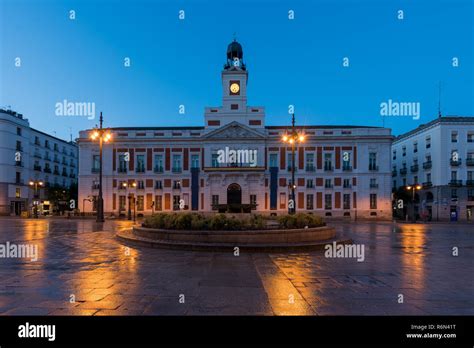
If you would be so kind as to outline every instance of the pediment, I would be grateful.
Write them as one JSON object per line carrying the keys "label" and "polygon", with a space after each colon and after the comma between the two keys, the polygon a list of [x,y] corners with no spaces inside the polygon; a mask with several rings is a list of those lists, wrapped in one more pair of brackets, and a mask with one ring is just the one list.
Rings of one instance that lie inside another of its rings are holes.
{"label": "pediment", "polygon": [[214,130],[206,135],[205,134],[205,138],[210,139],[225,139],[229,140],[236,139],[263,139],[266,137],[259,132],[246,126],[234,121],[220,128]]}

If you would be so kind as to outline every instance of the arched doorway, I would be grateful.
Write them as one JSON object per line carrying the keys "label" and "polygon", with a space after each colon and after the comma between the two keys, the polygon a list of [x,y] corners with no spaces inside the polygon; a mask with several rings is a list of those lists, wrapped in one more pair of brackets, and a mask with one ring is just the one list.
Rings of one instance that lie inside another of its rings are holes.
{"label": "arched doorway", "polygon": [[242,194],[240,185],[234,183],[230,185],[229,185],[227,189],[227,204],[241,204],[242,200]]}

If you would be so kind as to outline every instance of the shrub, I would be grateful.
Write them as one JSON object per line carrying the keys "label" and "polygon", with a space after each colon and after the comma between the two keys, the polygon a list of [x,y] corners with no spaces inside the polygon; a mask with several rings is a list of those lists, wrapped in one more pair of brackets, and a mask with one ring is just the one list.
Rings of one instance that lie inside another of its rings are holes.
{"label": "shrub", "polygon": [[320,216],[304,213],[299,213],[292,215],[287,215],[279,216],[278,219],[281,228],[298,228],[313,227],[317,227],[324,226],[325,224]]}

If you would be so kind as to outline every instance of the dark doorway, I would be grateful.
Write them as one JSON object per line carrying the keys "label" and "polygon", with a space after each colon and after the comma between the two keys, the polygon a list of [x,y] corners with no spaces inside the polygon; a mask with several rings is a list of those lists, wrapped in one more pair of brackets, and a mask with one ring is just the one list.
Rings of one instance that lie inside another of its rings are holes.
{"label": "dark doorway", "polygon": [[240,185],[234,183],[230,185],[229,184],[227,191],[227,204],[241,204],[242,200],[242,194]]}

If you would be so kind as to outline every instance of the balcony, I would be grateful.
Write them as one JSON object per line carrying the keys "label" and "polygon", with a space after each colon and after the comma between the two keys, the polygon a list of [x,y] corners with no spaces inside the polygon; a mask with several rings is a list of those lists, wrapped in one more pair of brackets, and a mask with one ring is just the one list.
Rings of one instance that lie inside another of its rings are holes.
{"label": "balcony", "polygon": [[376,183],[371,183],[370,186],[371,189],[376,189],[380,186]]}
{"label": "balcony", "polygon": [[56,175],[60,175],[59,171],[58,170],[54,170],[53,174]]}
{"label": "balcony", "polygon": [[160,191],[163,187],[162,186],[162,182],[160,181],[158,182],[156,182],[155,185],[155,189],[160,189]]}
{"label": "balcony", "polygon": [[143,165],[141,166],[137,166],[135,171],[137,172],[135,173],[144,173],[145,171],[145,166]]}
{"label": "balcony", "polygon": [[35,140],[34,144],[38,146],[41,146],[41,144],[39,140]]}
{"label": "balcony", "polygon": [[343,165],[342,168],[343,171],[352,171],[352,166],[347,165]]}
{"label": "balcony", "polygon": [[154,173],[163,173],[163,167],[161,166],[155,166],[154,169]]}
{"label": "balcony", "polygon": [[182,172],[182,168],[180,167],[173,167],[172,170],[173,173],[180,173]]}
{"label": "balcony", "polygon": [[72,173],[68,176],[71,178],[75,178],[77,176],[73,173]]}
{"label": "balcony", "polygon": [[101,168],[92,167],[91,169],[91,173],[99,173],[100,169]]}
{"label": "balcony", "polygon": [[67,172],[62,172],[62,176],[64,177],[68,177],[68,176]]}
{"label": "balcony", "polygon": [[23,165],[22,161],[15,161],[15,166],[19,167],[23,167]]}
{"label": "balcony", "polygon": [[453,166],[460,166],[461,164],[461,159],[453,160],[452,158],[450,161],[450,165]]}
{"label": "balcony", "polygon": [[23,185],[24,184],[24,180],[22,179],[16,179],[15,182],[15,184],[19,185]]}
{"label": "balcony", "polygon": [[325,183],[325,188],[333,188],[333,184],[331,183]]}
{"label": "balcony", "polygon": [[24,152],[23,151],[23,147],[21,146],[16,146],[16,151]]}
{"label": "balcony", "polygon": [[395,169],[393,170],[392,171],[392,177],[396,177],[397,175],[397,170]]}
{"label": "balcony", "polygon": [[179,184],[173,184],[172,189],[177,190],[181,189],[181,185]]}
{"label": "balcony", "polygon": [[333,171],[333,168],[331,163],[325,163],[324,166],[324,171]]}
{"label": "balcony", "polygon": [[474,158],[467,158],[466,161],[466,166],[474,166]]}
{"label": "balcony", "polygon": [[42,169],[43,168],[39,165],[34,165],[34,170],[37,171],[41,171]]}
{"label": "balcony", "polygon": [[369,164],[369,171],[378,171],[379,169],[379,167],[377,165],[373,164]]}
{"label": "balcony", "polygon": [[47,167],[45,167],[44,170],[45,173],[51,173],[51,168]]}
{"label": "balcony", "polygon": [[51,161],[51,158],[49,156],[45,156],[44,160],[49,161]]}
{"label": "balcony", "polygon": [[407,173],[407,168],[401,168],[400,171],[401,176],[402,175],[406,175]]}
{"label": "balcony", "polygon": [[423,182],[422,184],[423,188],[428,188],[432,187],[432,182],[430,181],[426,182]]}
{"label": "balcony", "polygon": [[449,183],[450,186],[458,187],[462,186],[462,180],[451,180]]}
{"label": "balcony", "polygon": [[343,188],[347,189],[346,188],[348,189],[353,187],[352,186],[351,184],[350,184],[343,184]]}
{"label": "balcony", "polygon": [[423,163],[423,169],[431,169],[432,167],[432,161],[427,161]]}
{"label": "balcony", "polygon": [[473,185],[474,187],[474,180],[466,180],[466,186],[472,187]]}
{"label": "balcony", "polygon": [[[290,165],[288,166],[287,167],[287,171],[291,172],[292,170],[292,166]],[[297,168],[296,164],[294,169],[295,171],[296,172],[298,168]]]}
{"label": "balcony", "polygon": [[42,158],[40,154],[38,153],[34,153],[33,157],[34,156],[36,158],[42,159],[40,158]]}
{"label": "balcony", "polygon": [[307,165],[305,169],[306,171],[307,172],[314,172],[315,170],[315,169],[314,165],[308,165],[308,167]]}
{"label": "balcony", "polygon": [[59,159],[55,158],[54,158],[53,162],[60,164],[58,163],[60,163]]}
{"label": "balcony", "polygon": [[71,162],[70,165],[70,167],[75,168],[76,166],[74,162]]}
{"label": "balcony", "polygon": [[413,173],[418,172],[419,168],[419,165],[417,164],[413,165],[410,167],[411,172]]}
{"label": "balcony", "polygon": [[127,173],[127,168],[125,167],[119,167],[118,169],[118,173]]}

